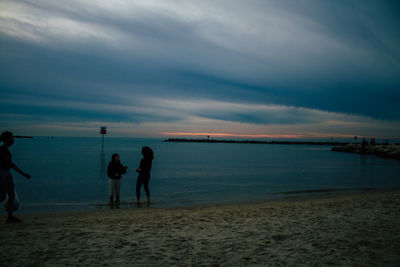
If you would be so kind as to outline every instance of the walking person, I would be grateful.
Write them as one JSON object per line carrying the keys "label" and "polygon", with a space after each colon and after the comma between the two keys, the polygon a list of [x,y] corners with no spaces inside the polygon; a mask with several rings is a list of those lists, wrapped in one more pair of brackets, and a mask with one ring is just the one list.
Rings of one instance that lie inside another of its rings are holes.
{"label": "walking person", "polygon": [[3,202],[8,195],[8,200],[6,204],[6,209],[8,213],[7,223],[15,223],[22,222],[21,220],[13,216],[13,212],[18,209],[18,204],[15,198],[15,184],[13,178],[9,169],[13,169],[22,175],[27,179],[30,179],[30,175],[25,173],[18,168],[16,164],[12,160],[12,156],[8,148],[14,144],[14,137],[12,133],[8,131],[4,131],[0,137],[0,141],[4,143],[0,148],[0,202]]}
{"label": "walking person", "polygon": [[119,154],[113,154],[110,162],[107,169],[107,173],[109,178],[110,194],[110,198],[109,203],[111,208],[115,207],[114,206],[114,194],[116,198],[115,200],[116,208],[119,208],[120,200],[120,186],[122,175],[126,173],[128,167],[122,165],[119,158]]}
{"label": "walking person", "polygon": [[147,197],[147,202],[149,206],[150,202],[150,193],[149,189],[150,173],[152,166],[152,160],[154,159],[154,155],[152,149],[146,146],[142,148],[141,152],[143,156],[143,157],[140,162],[140,166],[135,170],[139,173],[138,175],[136,187],[137,205],[140,206],[140,194],[142,183]]}

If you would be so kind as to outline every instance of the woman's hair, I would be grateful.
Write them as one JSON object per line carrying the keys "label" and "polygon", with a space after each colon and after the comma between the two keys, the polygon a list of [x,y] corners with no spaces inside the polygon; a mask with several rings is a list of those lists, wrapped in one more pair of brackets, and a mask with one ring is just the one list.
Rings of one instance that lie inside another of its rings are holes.
{"label": "woman's hair", "polygon": [[116,162],[116,157],[119,157],[119,155],[120,154],[116,153],[112,155],[111,162],[114,163]]}
{"label": "woman's hair", "polygon": [[13,137],[13,133],[8,131],[6,131],[2,133],[0,137],[0,141],[4,141],[6,139]]}
{"label": "woman's hair", "polygon": [[154,155],[152,149],[150,147],[146,146],[144,147],[143,147],[141,152],[143,153],[141,154],[145,157],[143,158],[147,158],[154,159]]}

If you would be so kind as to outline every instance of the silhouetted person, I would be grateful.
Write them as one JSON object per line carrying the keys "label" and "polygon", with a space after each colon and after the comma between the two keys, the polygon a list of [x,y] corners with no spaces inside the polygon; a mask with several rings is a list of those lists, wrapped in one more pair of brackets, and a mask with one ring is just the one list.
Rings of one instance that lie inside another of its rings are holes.
{"label": "silhouetted person", "polygon": [[373,146],[376,144],[376,139],[375,138],[371,138],[370,144]]}
{"label": "silhouetted person", "polygon": [[361,144],[361,148],[360,152],[361,154],[365,154],[367,150],[368,142],[364,139],[366,138],[363,138]]}
{"label": "silhouetted person", "polygon": [[126,173],[128,167],[121,164],[118,154],[113,154],[110,162],[107,169],[107,173],[109,178],[110,192],[110,207],[113,208],[113,203],[114,193],[116,197],[115,203],[117,208],[119,208],[120,196],[120,182],[122,177],[123,176],[121,175]]}
{"label": "silhouetted person", "polygon": [[152,166],[152,160],[154,159],[154,155],[152,149],[146,146],[142,148],[141,152],[143,156],[141,160],[139,168],[138,167],[136,171],[139,173],[137,180],[136,188],[137,204],[140,205],[140,193],[142,184],[144,185],[144,189],[146,193],[147,199],[147,203],[150,204],[150,194],[149,187],[150,173]]}
{"label": "silhouetted person", "polygon": [[15,202],[15,184],[12,176],[10,170],[12,168],[19,173],[28,179],[32,176],[23,172],[14,164],[12,160],[12,156],[8,148],[13,145],[14,141],[14,137],[12,133],[8,131],[6,131],[1,134],[0,139],[4,144],[0,147],[0,202],[3,202],[8,195],[8,200],[6,204],[6,208],[8,213],[8,217],[6,222],[13,223],[21,222],[21,220],[13,216],[13,212],[18,208]]}

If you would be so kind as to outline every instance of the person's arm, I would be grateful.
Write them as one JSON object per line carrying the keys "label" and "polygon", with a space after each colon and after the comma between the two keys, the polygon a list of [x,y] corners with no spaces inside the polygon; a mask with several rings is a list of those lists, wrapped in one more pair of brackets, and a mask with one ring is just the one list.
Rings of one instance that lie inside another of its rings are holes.
{"label": "person's arm", "polygon": [[19,169],[17,165],[13,162],[12,161],[11,159],[7,154],[4,158],[8,166],[9,166],[19,173],[27,179],[30,179],[31,177],[30,175],[26,173]]}
{"label": "person's arm", "polygon": [[109,164],[107,170],[107,174],[109,178],[114,178],[113,175],[113,169],[111,165],[112,164]]}
{"label": "person's arm", "polygon": [[12,168],[15,170],[27,179],[30,179],[31,177],[32,176],[28,174],[19,169],[13,162],[12,164]]}
{"label": "person's arm", "polygon": [[141,159],[140,164],[140,166],[135,170],[139,173],[141,173],[143,164],[143,160],[145,159]]}
{"label": "person's arm", "polygon": [[123,166],[122,163],[120,167],[121,167],[121,174],[126,174],[128,166],[127,168],[127,166]]}

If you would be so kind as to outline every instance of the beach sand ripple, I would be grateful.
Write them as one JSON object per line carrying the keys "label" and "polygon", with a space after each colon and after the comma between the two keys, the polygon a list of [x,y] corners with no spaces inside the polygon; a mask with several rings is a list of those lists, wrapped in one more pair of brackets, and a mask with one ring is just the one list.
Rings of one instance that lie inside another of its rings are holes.
{"label": "beach sand ripple", "polygon": [[139,208],[84,212],[26,215],[21,217],[25,223],[12,225],[0,222],[1,265],[12,266],[40,265],[45,266],[63,266],[67,265],[88,266],[168,266],[172,265],[197,266],[245,266],[249,265],[294,266],[326,265],[387,266],[400,266],[400,191],[393,190],[386,192],[370,192],[350,195],[297,198],[256,204],[215,206],[175,209]]}

